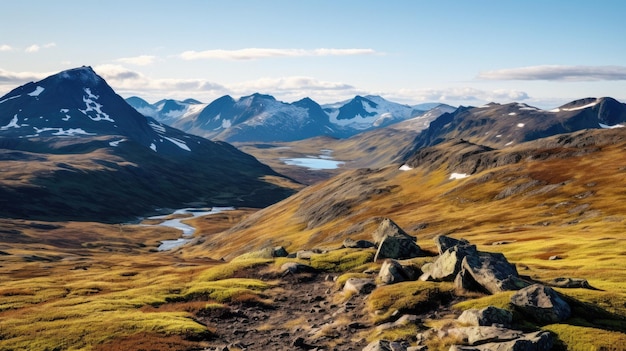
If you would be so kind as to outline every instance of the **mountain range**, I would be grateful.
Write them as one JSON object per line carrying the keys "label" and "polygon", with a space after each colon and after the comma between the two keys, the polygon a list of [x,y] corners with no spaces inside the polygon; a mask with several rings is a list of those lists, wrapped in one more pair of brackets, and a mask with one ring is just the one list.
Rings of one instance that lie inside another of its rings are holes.
{"label": "mountain range", "polygon": [[[379,96],[357,96],[350,100],[332,104],[321,105],[309,98],[290,103],[278,101],[272,96],[258,93],[235,100],[230,96],[224,96],[208,104],[202,104],[194,100],[162,100],[152,105],[138,97],[131,97],[125,100],[144,115],[153,117],[162,122],[185,131],[211,139],[232,142],[272,142],[301,140],[318,136],[328,136],[338,138],[346,138],[366,131],[382,128],[409,119],[421,116],[429,110],[437,107],[441,104],[425,104],[410,106],[391,102]],[[440,105],[445,108],[453,108],[446,105]]]}
{"label": "mountain range", "polygon": [[175,207],[194,202],[209,205],[225,205],[266,206],[287,196],[293,191],[272,183],[276,180],[288,185],[289,181],[252,157],[223,142],[215,142],[180,131],[139,113],[114,92],[108,84],[89,67],[81,67],[61,72],[37,82],[32,82],[17,88],[0,98],[0,160],[5,174],[0,185],[2,217],[26,218],[85,219],[108,221],[128,220],[162,207]]}

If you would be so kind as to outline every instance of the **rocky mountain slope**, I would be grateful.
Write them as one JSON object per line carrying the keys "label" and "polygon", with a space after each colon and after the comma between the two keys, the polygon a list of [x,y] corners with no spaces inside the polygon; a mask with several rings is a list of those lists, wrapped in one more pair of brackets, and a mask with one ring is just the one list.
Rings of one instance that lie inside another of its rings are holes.
{"label": "rocky mountain slope", "polygon": [[444,114],[431,123],[430,127],[422,132],[415,140],[414,150],[434,145],[445,140],[458,139],[468,140],[473,143],[495,148],[501,148],[507,146],[558,134],[572,132],[576,130],[620,127],[626,120],[626,105],[611,98],[588,98],[574,101],[550,111],[540,109],[520,103],[498,104],[493,103],[477,107],[462,107],[454,112]]}
{"label": "rocky mountain slope", "polygon": [[177,130],[140,114],[119,96],[89,66],[65,71],[42,80],[19,87],[0,98],[0,160],[4,174],[1,187],[2,217],[53,219],[57,220],[86,219],[105,221],[131,219],[161,207],[179,206],[195,202],[217,205],[265,206],[288,196],[293,191],[278,184],[289,185],[290,181],[282,177],[249,155],[241,152],[226,143],[214,142]]}

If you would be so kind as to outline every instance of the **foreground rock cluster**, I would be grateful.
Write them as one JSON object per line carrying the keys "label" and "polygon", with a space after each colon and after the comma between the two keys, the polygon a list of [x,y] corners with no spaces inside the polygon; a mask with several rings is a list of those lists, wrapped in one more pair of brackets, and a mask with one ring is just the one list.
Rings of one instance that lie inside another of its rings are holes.
{"label": "foreground rock cluster", "polygon": [[[519,275],[515,266],[500,253],[483,252],[467,241],[439,235],[434,239],[439,253],[417,268],[412,259],[427,256],[417,244],[415,237],[409,235],[390,219],[384,219],[373,234],[373,241],[345,239],[343,248],[369,250],[376,249],[375,260],[382,261],[376,270],[369,269],[348,279],[339,287],[332,283],[331,275],[321,278],[323,272],[304,262],[324,253],[322,250],[305,250],[291,255],[280,247],[259,251],[251,256],[299,258],[299,262],[288,262],[281,265],[280,273],[283,279],[292,279],[292,283],[304,275],[316,281],[315,285],[293,284],[293,296],[283,297],[283,301],[288,301],[314,287],[315,296],[311,295],[300,314],[312,328],[296,328],[308,332],[295,335],[282,331],[281,337],[292,339],[290,349],[322,350],[405,351],[428,350],[432,345],[443,342],[450,351],[528,351],[551,350],[556,343],[552,333],[528,325],[539,326],[561,322],[570,317],[573,308],[552,287]],[[457,301],[463,299],[464,294],[495,294],[506,291],[513,291],[507,309],[491,306],[459,312],[450,308],[432,305],[429,313],[419,315],[395,310],[385,322],[372,324],[365,307],[377,289],[395,284],[420,281],[453,285]],[[364,336],[347,345],[336,340],[334,347],[328,348],[329,339],[347,339],[364,330],[374,330],[378,333],[413,325],[419,332],[411,337],[397,340],[380,339],[367,343]],[[424,320],[440,317],[444,311],[455,316],[441,327],[429,328],[423,324]],[[589,287],[583,279],[560,278],[551,283],[555,286]],[[298,304],[288,303],[282,307],[294,309],[297,314]],[[338,303],[337,295],[343,296],[342,302]],[[322,294],[319,286],[327,286]],[[272,345],[270,340],[264,346]]]}

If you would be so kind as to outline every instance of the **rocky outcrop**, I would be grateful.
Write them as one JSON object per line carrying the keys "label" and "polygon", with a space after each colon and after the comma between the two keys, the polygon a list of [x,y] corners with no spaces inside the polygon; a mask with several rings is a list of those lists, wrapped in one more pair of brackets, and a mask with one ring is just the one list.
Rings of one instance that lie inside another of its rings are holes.
{"label": "rocky outcrop", "polygon": [[416,242],[416,238],[408,234],[394,222],[390,219],[386,218],[380,224],[373,234],[373,238],[378,247],[378,249],[375,257],[375,261],[382,258],[403,259],[411,258],[420,256],[422,253],[420,248]]}
{"label": "rocky outcrop", "polygon": [[478,251],[475,246],[464,240],[459,240],[441,235],[435,238],[435,242],[441,254],[432,264],[422,267],[423,275],[418,279],[426,281],[455,281],[456,287],[468,290],[474,290],[491,294],[507,290],[517,290],[529,284],[522,280],[519,276],[515,266],[507,261],[503,254]]}
{"label": "rocky outcrop", "polygon": [[559,277],[546,282],[546,284],[552,287],[565,288],[582,288],[594,290],[599,290],[590,285],[586,279],[574,278]]}
{"label": "rocky outcrop", "polygon": [[373,243],[369,241],[365,240],[356,240],[349,238],[348,238],[343,241],[342,247],[347,248],[353,248],[360,249],[373,248],[377,246]]}
{"label": "rocky outcrop", "polygon": [[571,313],[571,308],[567,302],[562,299],[554,289],[540,284],[534,284],[516,292],[511,298],[511,303],[521,312],[542,324],[557,323],[563,321],[569,317]]}

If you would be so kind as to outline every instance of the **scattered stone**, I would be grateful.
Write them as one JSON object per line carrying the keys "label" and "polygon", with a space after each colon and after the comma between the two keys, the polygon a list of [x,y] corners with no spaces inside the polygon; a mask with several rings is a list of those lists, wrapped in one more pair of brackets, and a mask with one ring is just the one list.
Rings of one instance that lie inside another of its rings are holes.
{"label": "scattered stone", "polygon": [[363,249],[376,247],[377,246],[373,243],[369,241],[365,240],[356,240],[356,241],[350,238],[346,238],[348,239],[345,239],[342,246],[345,248],[352,248]]}
{"label": "scattered stone", "polygon": [[553,288],[539,284],[534,284],[520,290],[511,297],[511,303],[523,313],[531,317],[537,321],[545,324],[562,322],[569,317],[571,313],[571,308],[568,303],[563,300]]}
{"label": "scattered stone", "polygon": [[562,258],[563,257],[556,255],[552,255],[554,256],[551,256],[547,259],[550,260],[561,260]]}
{"label": "scattered stone", "polygon": [[476,309],[470,309],[465,311],[458,317],[458,321],[461,323],[473,326],[488,326],[497,325],[507,327],[511,325],[513,314],[509,311],[492,306],[489,306],[480,310]]}
{"label": "scattered stone", "polygon": [[281,267],[281,271],[283,275],[287,274],[306,273],[315,273],[316,269],[308,265],[296,262],[285,262]]}
{"label": "scattered stone", "polygon": [[403,259],[417,257],[421,255],[421,249],[416,243],[416,238],[409,235],[390,219],[384,219],[373,234],[373,237],[378,248],[374,261],[384,258]]}
{"label": "scattered stone", "polygon": [[412,267],[408,266],[404,266],[399,262],[395,260],[391,259],[387,259],[382,265],[378,275],[379,281],[383,284],[392,284],[404,281],[416,280],[417,276],[417,271]]}
{"label": "scattered stone", "polygon": [[407,351],[408,344],[403,343],[384,340],[376,340],[367,345],[362,351]]}
{"label": "scattered stone", "polygon": [[545,283],[551,287],[568,288],[584,288],[594,290],[599,290],[596,288],[591,286],[586,279],[573,278],[559,277]]}
{"label": "scattered stone", "polygon": [[314,250],[301,250],[296,253],[296,258],[301,259],[305,259],[310,260],[312,255],[322,253],[322,250],[316,249],[312,249]]}
{"label": "scattered stone", "polygon": [[349,278],[345,283],[343,290],[343,292],[348,294],[353,293],[360,295],[365,295],[371,293],[376,287],[374,279],[364,278]]}

